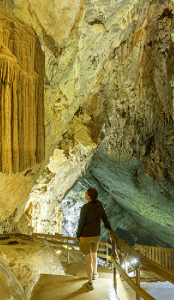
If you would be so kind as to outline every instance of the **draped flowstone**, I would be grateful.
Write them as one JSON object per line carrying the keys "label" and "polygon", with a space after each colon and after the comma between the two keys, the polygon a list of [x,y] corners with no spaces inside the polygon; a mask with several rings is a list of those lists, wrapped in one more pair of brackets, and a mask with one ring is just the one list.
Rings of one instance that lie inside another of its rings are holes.
{"label": "draped flowstone", "polygon": [[37,163],[41,163],[44,159],[45,151],[44,120],[44,78],[45,58],[38,39],[34,31],[26,24],[17,18],[6,14],[0,11],[0,171],[4,173],[12,173],[21,172],[25,170],[30,169]]}

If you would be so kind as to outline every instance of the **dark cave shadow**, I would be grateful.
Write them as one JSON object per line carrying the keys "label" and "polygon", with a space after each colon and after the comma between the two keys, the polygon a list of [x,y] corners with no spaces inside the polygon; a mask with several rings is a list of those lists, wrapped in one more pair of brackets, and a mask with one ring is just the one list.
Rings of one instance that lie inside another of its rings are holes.
{"label": "dark cave shadow", "polygon": [[57,297],[51,300],[68,300],[74,298],[75,296],[79,296],[79,295],[84,293],[91,292],[86,286],[86,283],[84,283],[81,288],[80,288],[76,291],[72,293],[71,293],[68,295],[62,298],[57,298]]}

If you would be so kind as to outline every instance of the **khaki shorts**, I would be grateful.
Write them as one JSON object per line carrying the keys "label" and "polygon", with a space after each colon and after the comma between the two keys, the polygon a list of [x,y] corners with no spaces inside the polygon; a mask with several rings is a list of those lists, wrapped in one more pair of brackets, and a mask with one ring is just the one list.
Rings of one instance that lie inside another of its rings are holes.
{"label": "khaki shorts", "polygon": [[94,236],[92,237],[80,237],[80,248],[81,252],[85,255],[90,254],[92,251],[93,253],[97,252],[100,239],[100,236]]}

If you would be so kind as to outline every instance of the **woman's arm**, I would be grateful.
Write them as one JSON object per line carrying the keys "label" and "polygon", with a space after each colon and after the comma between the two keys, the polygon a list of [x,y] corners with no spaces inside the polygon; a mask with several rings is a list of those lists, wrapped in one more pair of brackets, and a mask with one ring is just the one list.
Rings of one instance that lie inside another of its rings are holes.
{"label": "woman's arm", "polygon": [[111,226],[106,214],[105,210],[104,209],[102,204],[102,213],[101,217],[104,223],[105,228],[108,228],[106,229],[111,230]]}
{"label": "woman's arm", "polygon": [[76,234],[77,238],[79,238],[81,234],[85,221],[86,211],[84,207],[81,208],[81,209],[79,221],[78,226],[77,233]]}

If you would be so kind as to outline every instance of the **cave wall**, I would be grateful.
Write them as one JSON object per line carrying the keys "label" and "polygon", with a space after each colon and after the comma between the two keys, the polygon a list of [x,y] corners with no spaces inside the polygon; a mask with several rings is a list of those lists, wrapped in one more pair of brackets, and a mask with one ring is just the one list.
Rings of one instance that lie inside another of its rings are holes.
{"label": "cave wall", "polygon": [[[105,21],[101,16],[96,17],[96,6],[89,4],[86,11],[86,20],[93,30],[102,26],[103,36],[97,41],[100,45],[93,54],[93,67],[99,68],[98,77],[102,79],[99,89],[94,98],[98,99],[97,111],[93,113],[93,118],[104,137],[85,174],[80,181],[84,188],[95,187],[99,192],[99,197],[105,206],[108,215],[117,235],[132,246],[138,243],[149,245],[156,245],[168,247],[173,247],[173,203],[174,199],[173,188],[173,87],[172,79],[173,29],[172,2],[144,1],[131,3],[127,7],[126,2],[120,1],[114,14],[107,19],[108,7],[106,7]],[[74,236],[76,231],[75,225],[69,215],[69,210],[76,217],[76,204],[73,204],[73,200],[81,198],[81,188],[77,194],[76,189],[65,198],[63,206],[65,211],[63,222],[63,231],[68,234],[70,223],[74,230]],[[101,51],[101,42],[105,43],[110,32],[108,28],[112,28],[112,41],[110,48],[110,55],[103,64],[103,68],[99,69]],[[102,230],[102,238],[107,240],[108,236],[107,230]],[[82,105],[84,109],[91,109],[86,103]],[[118,7],[123,10],[118,14]],[[103,30],[107,23],[107,31]],[[101,12],[98,5],[98,13]],[[72,198],[72,204],[68,200]],[[117,14],[118,18],[114,18]]]}
{"label": "cave wall", "polygon": [[17,279],[4,262],[5,261],[0,260],[0,279],[1,277],[0,284],[0,295],[1,299],[10,299],[23,300],[27,299],[25,297],[24,291],[21,285]]}
{"label": "cave wall", "polygon": [[1,299],[11,299],[22,300],[31,299],[33,288],[39,279],[41,274],[65,275],[63,267],[56,252],[50,245],[48,242],[41,238],[19,234],[5,234],[0,237],[1,256],[0,265],[0,288],[1,286],[0,293]]}
{"label": "cave wall", "polygon": [[[108,157],[108,161],[117,159],[129,162],[134,159],[138,161],[135,173],[137,188],[143,190],[141,183],[141,174],[144,174],[158,186],[162,183],[162,189],[169,193],[169,203],[173,201],[173,150],[173,75],[172,71],[173,53],[173,1],[111,0],[77,1],[61,1],[57,4],[46,1],[8,1],[2,0],[0,9],[18,17],[28,23],[35,31],[38,36],[45,54],[45,161],[26,172],[9,176],[0,174],[1,186],[1,200],[3,208],[0,212],[1,218],[1,231],[18,230],[24,232],[29,229],[29,223],[37,231],[56,232],[57,213],[61,205],[62,200],[86,171],[99,144],[103,139],[102,150]],[[126,206],[120,199],[119,204],[124,210],[129,210],[130,206]],[[23,214],[26,209],[27,222]],[[100,179],[98,175],[97,179],[100,185]]]}
{"label": "cave wall", "polygon": [[[119,237],[127,242],[131,246],[138,244],[168,247],[174,247],[174,238],[173,209],[174,190],[171,190],[169,183],[166,179],[160,182],[156,182],[143,172],[139,173],[138,181],[136,175],[139,170],[141,170],[141,163],[135,158],[128,162],[123,160],[119,160],[116,158],[111,158],[105,154],[102,148],[105,145],[101,145],[94,156],[90,164],[86,173],[79,182],[83,185],[84,190],[92,186],[98,190],[99,194],[99,199],[103,203],[112,226]],[[105,239],[109,239],[107,230],[105,229],[102,233],[102,237]]]}

